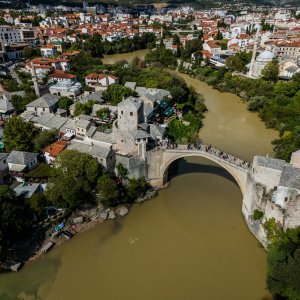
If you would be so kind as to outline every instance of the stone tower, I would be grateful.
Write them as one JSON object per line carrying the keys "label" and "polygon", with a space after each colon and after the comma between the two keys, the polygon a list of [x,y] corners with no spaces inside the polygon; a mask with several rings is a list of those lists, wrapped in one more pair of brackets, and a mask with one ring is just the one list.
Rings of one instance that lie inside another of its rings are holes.
{"label": "stone tower", "polygon": [[138,99],[134,97],[129,97],[119,103],[118,108],[118,126],[119,130],[123,131],[127,131],[130,132],[138,129],[138,124],[143,122],[143,102]]}
{"label": "stone tower", "polygon": [[129,97],[124,100],[118,104],[118,117],[116,125],[113,129],[113,134],[116,141],[117,150],[125,155],[130,154],[136,154],[139,150],[136,142],[136,138],[139,134],[138,125],[139,124],[144,122],[143,109],[143,102],[135,97]]}

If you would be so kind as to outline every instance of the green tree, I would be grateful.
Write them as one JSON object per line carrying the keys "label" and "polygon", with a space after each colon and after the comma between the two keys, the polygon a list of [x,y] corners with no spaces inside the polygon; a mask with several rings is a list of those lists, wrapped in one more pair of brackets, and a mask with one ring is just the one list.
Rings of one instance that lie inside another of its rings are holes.
{"label": "green tree", "polygon": [[73,101],[67,97],[60,97],[58,104],[58,107],[61,109],[68,110],[71,104],[72,106],[73,102]]}
{"label": "green tree", "polygon": [[4,202],[8,202],[12,200],[14,197],[14,192],[9,186],[5,185],[0,185],[0,203]]}
{"label": "green tree", "polygon": [[219,29],[218,31],[214,38],[216,40],[222,40],[223,38],[223,36],[221,32],[220,31]]}
{"label": "green tree", "polygon": [[226,67],[231,71],[235,71],[244,72],[246,71],[246,65],[251,61],[251,57],[252,53],[239,52],[232,56],[227,59],[225,63]]}
{"label": "green tree", "polygon": [[279,69],[278,62],[274,60],[274,61],[269,62],[264,68],[262,71],[262,75],[261,73],[263,79],[271,81],[277,81],[279,73]]}
{"label": "green tree", "polygon": [[48,201],[59,207],[64,207],[72,209],[78,206],[82,201],[91,198],[91,191],[95,185],[100,171],[98,163],[96,159],[89,155],[75,150],[65,150],[60,153],[55,161],[53,177],[49,179],[49,188],[47,188],[46,195]]}
{"label": "green tree", "polygon": [[78,116],[82,114],[86,115],[90,115],[92,111],[93,105],[99,103],[99,101],[89,101],[85,103],[78,102],[77,101],[75,105],[74,116]]}
{"label": "green tree", "polygon": [[262,218],[264,214],[261,210],[255,209],[253,212],[253,218],[254,220],[258,220]]}
{"label": "green tree", "polygon": [[117,171],[117,175],[123,179],[127,179],[128,171],[126,167],[124,167],[124,165],[120,163],[118,163],[116,167]]}
{"label": "green tree", "polygon": [[139,197],[143,197],[145,194],[149,186],[145,180],[144,178],[140,178],[136,179],[137,178],[132,178],[128,180],[128,184],[126,186],[127,193],[131,202],[138,198]]}
{"label": "green tree", "polygon": [[283,297],[289,300],[300,300],[300,228],[293,228],[281,233],[277,240],[269,246],[268,252],[267,263],[268,267],[267,272],[267,287],[272,294]]}
{"label": "green tree", "polygon": [[23,97],[19,95],[13,95],[11,101],[12,104],[14,108],[18,113],[22,112],[26,109],[26,105],[33,101],[33,100],[37,99],[37,98],[34,92],[27,92],[25,96]]}
{"label": "green tree", "polygon": [[297,151],[300,147],[300,144],[299,129],[295,128],[294,130],[290,131],[285,131],[279,138],[274,140],[272,143],[275,147],[274,146],[274,150],[276,154],[276,158],[282,159],[286,161],[290,161],[291,156],[293,152]]}
{"label": "green tree", "polygon": [[105,173],[99,178],[97,186],[97,191],[100,195],[102,203],[108,206],[111,205],[116,205],[119,194],[118,189],[116,182],[109,174]]}
{"label": "green tree", "polygon": [[35,150],[39,152],[41,151],[47,146],[51,144],[55,141],[58,134],[58,130],[44,130],[40,132],[33,140]]}
{"label": "green tree", "polygon": [[1,80],[3,81],[1,82],[5,90],[9,92],[16,92],[21,90],[21,89],[18,84],[18,82],[14,79],[3,79],[5,80]]}
{"label": "green tree", "polygon": [[110,110],[107,108],[102,108],[97,111],[96,112],[97,117],[100,118],[105,118],[110,116]]}
{"label": "green tree", "polygon": [[46,208],[47,202],[45,197],[43,194],[35,193],[29,199],[29,204],[30,208],[34,213],[38,217],[42,216],[44,212],[45,206]]}
{"label": "green tree", "polygon": [[130,96],[137,96],[136,92],[127,87],[117,84],[111,84],[103,93],[103,97],[105,100],[106,101],[113,105],[116,105],[124,99],[122,98],[126,98]]}
{"label": "green tree", "polygon": [[176,57],[170,49],[166,49],[165,47],[160,47],[156,49],[148,52],[145,57],[146,64],[147,63],[159,63],[163,66],[170,67],[176,67],[177,65],[177,61]]}
{"label": "green tree", "polygon": [[28,59],[32,59],[32,58],[41,56],[41,53],[40,48],[26,47],[25,47],[23,51],[23,56]]}
{"label": "green tree", "polygon": [[85,50],[90,52],[93,57],[103,57],[104,50],[103,45],[102,39],[101,35],[97,34],[94,34],[94,35],[90,37],[86,40],[84,44],[84,48]]}
{"label": "green tree", "polygon": [[7,123],[4,129],[4,139],[5,151],[9,152],[13,150],[20,151],[31,151],[33,148],[33,142],[32,144],[34,134],[33,130],[33,126],[31,123],[23,121],[20,117],[12,117]]}
{"label": "green tree", "polygon": [[173,40],[172,44],[175,45],[180,46],[181,45],[181,41],[180,38],[176,33],[173,37]]}

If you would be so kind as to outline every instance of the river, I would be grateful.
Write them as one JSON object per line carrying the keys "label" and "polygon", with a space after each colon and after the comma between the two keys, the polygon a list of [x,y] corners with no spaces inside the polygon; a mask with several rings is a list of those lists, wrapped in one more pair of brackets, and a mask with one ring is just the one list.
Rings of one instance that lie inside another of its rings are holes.
{"label": "river", "polygon": [[[216,165],[202,158],[191,158],[177,161],[175,176],[171,179],[169,187],[161,191],[157,197],[140,205],[136,205],[125,218],[99,224],[93,229],[81,234],[45,255],[41,259],[30,264],[18,273],[9,273],[0,275],[0,299],[80,300],[84,299],[131,300],[139,299],[148,300],[254,300],[271,299],[265,287],[266,261],[266,253],[249,231],[241,215],[242,195],[237,185],[228,173]],[[264,125],[255,114],[249,112],[237,96],[217,91],[205,84],[184,75],[178,74],[205,96],[208,109],[199,137],[204,141],[249,160],[256,154],[272,154],[271,140],[277,136],[275,131],[265,129]],[[115,60],[120,60],[120,56],[114,56]]]}

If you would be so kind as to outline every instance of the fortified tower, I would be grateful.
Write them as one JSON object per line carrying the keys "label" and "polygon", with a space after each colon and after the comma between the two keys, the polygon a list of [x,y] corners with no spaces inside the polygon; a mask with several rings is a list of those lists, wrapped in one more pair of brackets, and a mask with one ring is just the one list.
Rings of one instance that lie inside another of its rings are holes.
{"label": "fortified tower", "polygon": [[[117,151],[125,155],[144,155],[147,139],[138,128],[138,124],[144,123],[143,103],[140,99],[133,97],[129,97],[124,100],[118,104],[118,115],[117,122],[113,128],[113,132],[116,143]],[[141,144],[146,144],[144,145],[141,149]]]}

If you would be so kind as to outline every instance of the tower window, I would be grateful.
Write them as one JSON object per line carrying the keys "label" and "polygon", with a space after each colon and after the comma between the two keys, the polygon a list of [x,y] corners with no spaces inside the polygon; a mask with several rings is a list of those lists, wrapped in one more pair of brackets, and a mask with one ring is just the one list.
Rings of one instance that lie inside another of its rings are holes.
{"label": "tower window", "polygon": [[130,116],[133,116],[133,112],[130,112]]}

